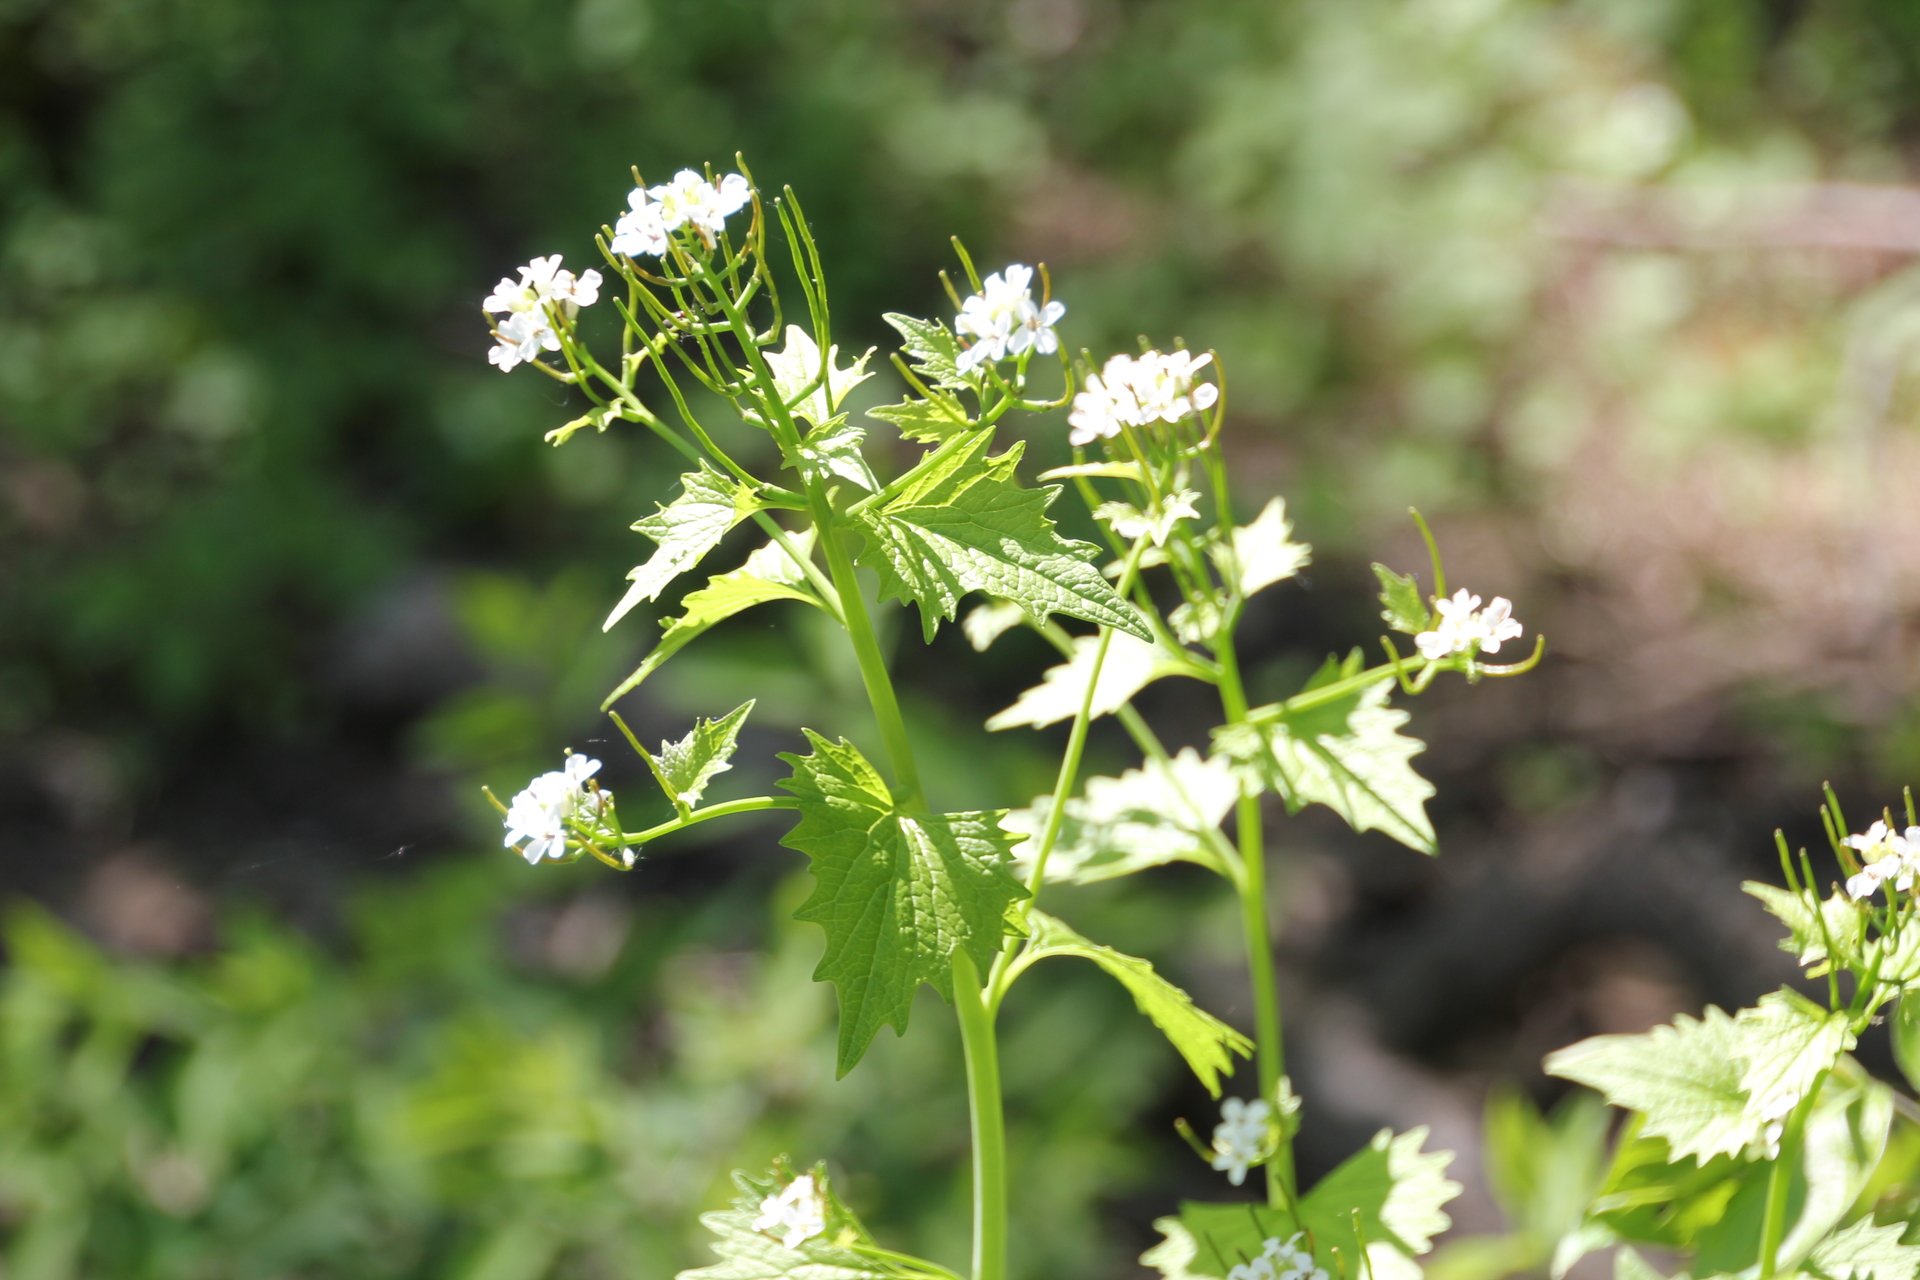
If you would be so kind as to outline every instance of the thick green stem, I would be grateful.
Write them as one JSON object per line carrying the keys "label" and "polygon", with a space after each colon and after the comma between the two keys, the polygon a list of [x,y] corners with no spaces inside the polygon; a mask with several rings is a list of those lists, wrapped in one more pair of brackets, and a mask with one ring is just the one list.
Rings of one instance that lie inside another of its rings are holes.
{"label": "thick green stem", "polygon": [[[1259,793],[1244,789],[1237,805],[1236,823],[1241,865],[1237,889],[1241,901],[1243,927],[1254,1005],[1257,1078],[1260,1098],[1271,1100],[1284,1069],[1283,1037],[1266,900],[1264,835]],[[1245,724],[1249,712],[1231,632],[1223,632],[1216,645],[1222,703],[1229,724]],[[1291,1142],[1285,1140],[1266,1168],[1269,1202],[1277,1208],[1286,1202],[1295,1183]]]}
{"label": "thick green stem", "polygon": [[980,975],[965,950],[957,950],[952,963],[954,994],[964,1053],[973,1149],[973,1280],[1005,1280],[1007,1273],[1007,1179],[1005,1126],[994,1024]]}
{"label": "thick green stem", "polygon": [[[1007,1201],[1004,1115],[993,1020],[982,978],[964,950],[956,950],[952,963],[953,993],[964,1050],[974,1153],[973,1280],[1006,1280]],[[804,489],[872,709],[888,753],[899,808],[914,809],[924,806],[924,798],[904,720],[854,567],[839,537],[841,523],[819,483],[803,475]],[[744,317],[722,287],[716,287],[717,300],[742,346],[760,389],[774,433],[789,457],[798,457],[799,430]]]}

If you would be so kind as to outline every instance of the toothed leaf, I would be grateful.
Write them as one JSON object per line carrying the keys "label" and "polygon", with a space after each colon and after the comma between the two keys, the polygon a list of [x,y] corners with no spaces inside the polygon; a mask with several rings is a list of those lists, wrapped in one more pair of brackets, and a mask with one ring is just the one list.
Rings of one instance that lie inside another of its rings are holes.
{"label": "toothed leaf", "polygon": [[[664,621],[664,633],[639,666],[601,704],[604,711],[645,680],[680,649],[718,623],[756,605],[777,600],[793,600],[821,608],[820,599],[802,586],[805,576],[799,564],[779,545],[772,542],[751,554],[741,568],[711,578],[706,586],[687,594],[681,601],[681,614]],[[793,535],[789,540],[805,555],[812,536],[809,531]]]}
{"label": "toothed leaf", "polygon": [[1189,995],[1157,973],[1150,962],[1089,941],[1058,919],[1033,910],[1028,916],[1035,951],[1028,954],[1077,956],[1092,961],[1125,987],[1142,1013],[1163,1033],[1208,1091],[1216,1098],[1220,1095],[1220,1078],[1233,1071],[1233,1054],[1250,1058],[1254,1045],[1244,1035],[1197,1007]]}
{"label": "toothed leaf", "polygon": [[[1315,802],[1333,809],[1356,831],[1378,830],[1421,852],[1436,853],[1435,835],[1424,805],[1435,789],[1411,767],[1411,759],[1425,749],[1423,743],[1400,732],[1410,715],[1387,705],[1390,677],[1317,705],[1282,715],[1277,721],[1257,726],[1232,726],[1216,733],[1221,750],[1281,790],[1291,812]],[[1357,654],[1345,664],[1330,659],[1302,692],[1308,694],[1358,670]]]}
{"label": "toothed leaf", "polygon": [[1237,586],[1241,595],[1248,596],[1297,574],[1310,560],[1312,550],[1305,544],[1294,542],[1291,537],[1292,527],[1286,516],[1284,500],[1275,496],[1253,521],[1232,531],[1230,544],[1215,544],[1210,550],[1223,575]]}
{"label": "toothed leaf", "polygon": [[607,631],[638,603],[655,600],[674,579],[698,563],[732,528],[764,507],[754,489],[701,463],[700,470],[682,475],[682,493],[667,505],[631,526],[658,544],[655,554],[627,575],[632,585],[602,625]]}
{"label": "toothed leaf", "polygon": [[782,755],[795,772],[779,785],[800,799],[800,820],[782,842],[809,857],[816,886],[795,917],[820,924],[827,934],[826,952],[814,976],[835,985],[841,1009],[838,1070],[843,1075],[856,1064],[883,1024],[904,1033],[914,991],[924,982],[951,1000],[951,963],[961,950],[985,973],[1004,938],[1007,909],[1026,892],[1007,867],[1012,835],[999,827],[1000,811],[929,814],[900,810],[882,777],[849,741],[831,742],[808,729],[809,755]]}
{"label": "toothed leaf", "polygon": [[1373,570],[1381,585],[1379,598],[1382,605],[1382,618],[1393,631],[1415,635],[1430,629],[1432,617],[1428,602],[1421,592],[1417,582],[1412,576],[1399,574],[1382,564],[1374,563]]}
{"label": "toothed leaf", "polygon": [[866,542],[859,560],[877,573],[883,597],[917,604],[925,636],[930,642],[941,619],[953,619],[962,596],[976,590],[1017,604],[1038,621],[1058,612],[1151,641],[1151,633],[1137,611],[1117,594],[1090,560],[1098,553],[1091,545],[1061,538],[1045,511],[1058,494],[1057,486],[1036,490],[1020,488],[1011,477],[1018,448],[997,457],[985,456],[990,432],[917,475],[892,501],[859,514]]}
{"label": "toothed leaf", "polygon": [[738,733],[755,703],[750,700],[719,719],[700,719],[689,733],[677,741],[663,742],[653,762],[656,777],[669,799],[678,807],[689,807],[698,803],[708,783],[714,776],[731,768],[730,759],[736,748]]}

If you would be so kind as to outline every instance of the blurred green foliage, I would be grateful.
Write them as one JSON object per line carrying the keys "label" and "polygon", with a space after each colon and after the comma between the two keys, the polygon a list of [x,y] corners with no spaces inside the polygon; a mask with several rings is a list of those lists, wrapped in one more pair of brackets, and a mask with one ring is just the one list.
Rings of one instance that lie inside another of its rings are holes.
{"label": "blurred green foliage", "polygon": [[[1827,424],[1846,338],[1833,285],[1807,272],[1769,287],[1759,325],[1711,323],[1753,287],[1709,260],[1626,252],[1590,265],[1567,326],[1538,326],[1567,285],[1552,209],[1568,181],[1710,185],[1900,178],[1920,75],[1916,11],[1858,0],[1815,6],[1661,0],[1370,0],[1340,5],[1024,0],[965,7],[858,0],[454,0],[277,5],[257,0],[5,0],[0,16],[0,391],[12,605],[0,615],[0,727],[24,731],[54,715],[137,720],[148,734],[238,721],[287,729],[326,714],[306,672],[335,621],[414,562],[480,559],[536,574],[620,547],[619,521],[646,509],[659,459],[609,441],[554,455],[538,435],[569,414],[554,387],[488,370],[475,299],[501,271],[538,250],[586,254],[590,229],[619,209],[630,161],[654,171],[743,149],[767,180],[797,184],[820,231],[844,316],[935,308],[946,235],[967,234],[984,255],[1044,256],[1069,275],[1074,340],[1099,350],[1153,324],[1222,349],[1242,440],[1280,431],[1305,528],[1332,530],[1413,502],[1506,502],[1572,459],[1602,393],[1658,466],[1698,435],[1794,436]],[[1564,360],[1568,326],[1592,339],[1598,359]],[[1358,494],[1347,481],[1362,456],[1376,479]]]}
{"label": "blurred green foliage", "polygon": [[[912,1038],[884,1037],[852,1086],[832,1088],[832,1001],[808,976],[817,939],[789,919],[803,886],[777,881],[772,906],[744,920],[731,900],[688,906],[579,893],[582,876],[518,876],[504,855],[501,864],[465,865],[367,889],[330,948],[242,914],[231,919],[220,953],[172,966],[113,959],[35,907],[16,905],[4,926],[9,963],[0,983],[0,1266],[11,1280],[112,1276],[129,1280],[250,1280],[294,1276],[434,1277],[458,1280],[665,1275],[704,1258],[696,1210],[721,1202],[729,1169],[765,1166],[776,1154],[831,1158],[868,1218],[937,1255],[964,1256],[967,1213],[964,1104],[953,1032],[932,1001],[916,1013]],[[1015,1113],[1045,1119],[1014,1142],[1025,1213],[1056,1225],[1022,1250],[1057,1274],[1113,1274],[1138,1244],[1100,1231],[1094,1203],[1141,1186],[1151,1163],[1132,1135],[1181,1070],[1111,984],[1073,974],[1023,989],[1006,1030]]]}

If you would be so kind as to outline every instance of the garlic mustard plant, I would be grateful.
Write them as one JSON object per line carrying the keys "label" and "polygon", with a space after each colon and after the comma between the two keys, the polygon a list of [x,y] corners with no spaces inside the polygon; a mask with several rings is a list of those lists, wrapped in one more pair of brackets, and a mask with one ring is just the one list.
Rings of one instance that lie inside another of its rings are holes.
{"label": "garlic mustard plant", "polygon": [[[581,861],[645,874],[639,853],[695,825],[777,809],[793,815],[782,844],[806,858],[814,886],[796,914],[822,930],[821,979],[839,996],[838,1072],[853,1072],[882,1028],[904,1034],[917,990],[928,985],[955,1010],[972,1128],[971,1280],[1006,1280],[1017,1244],[1010,1200],[997,1016],[1013,986],[1053,959],[1089,963],[1121,985],[1211,1096],[1244,1078],[1204,1147],[1183,1120],[1176,1129],[1226,1180],[1228,1200],[1180,1205],[1142,1261],[1171,1280],[1415,1280],[1459,1190],[1423,1129],[1381,1132],[1311,1187],[1298,1181],[1291,1149],[1304,1109],[1286,1077],[1268,890],[1269,818],[1315,805],[1423,855],[1438,847],[1403,702],[1451,675],[1472,682],[1523,675],[1542,658],[1542,638],[1518,662],[1488,663],[1523,632],[1507,598],[1448,592],[1439,547],[1423,519],[1432,583],[1376,564],[1384,630],[1375,662],[1360,648],[1330,657],[1300,688],[1261,702],[1245,682],[1239,630],[1253,599],[1291,582],[1312,559],[1278,496],[1249,509],[1232,492],[1224,374],[1213,354],[1174,345],[1095,358],[1062,342],[1066,309],[1045,269],[1015,263],[981,279],[962,248],[951,321],[888,313],[903,399],[853,411],[876,352],[842,355],[820,250],[796,193],[757,188],[743,160],[734,173],[687,169],[652,187],[635,174],[625,213],[597,237],[605,276],[538,258],[484,300],[501,368],[529,366],[588,400],[587,411],[547,435],[555,446],[629,426],[655,458],[681,460],[678,483],[632,525],[645,545],[622,590],[610,571],[608,628],[632,635],[640,661],[602,704],[671,816],[635,830],[622,823],[595,761],[573,756],[501,806],[507,844],[532,864]],[[1756,888],[1830,1002],[1781,991],[1750,1011],[1572,1047],[1549,1064],[1643,1117],[1622,1155],[1624,1179],[1726,1176],[1730,1204],[1752,1204],[1695,1275],[1730,1261],[1767,1279],[1788,1268],[1835,1280],[1877,1269],[1880,1280],[1915,1280],[1911,1250],[1840,1198],[1788,1193],[1828,1175],[1814,1158],[1869,1172],[1895,1101],[1844,1053],[1920,972],[1909,841],[1882,823],[1851,842],[1831,800],[1828,828],[1848,889],[1819,898],[1810,865],[1788,866],[1788,889]],[[878,738],[857,744],[838,723],[800,730],[776,794],[709,798],[737,752],[752,700],[648,749],[615,706],[707,631],[755,609],[816,610],[845,636]],[[993,733],[1068,725],[1051,790],[997,808],[945,810],[930,801],[875,617],[896,609],[916,618],[924,641],[955,620],[979,651],[1023,631],[1060,659],[984,727]],[[1239,921],[1252,1024],[1243,1030],[1206,1011],[1144,958],[1084,936],[1054,911],[1053,887],[1152,873],[1180,861],[1217,874]],[[817,1165],[797,1175],[776,1155],[767,1174],[737,1173],[734,1204],[704,1217],[718,1260],[682,1280],[945,1278],[963,1273],[875,1241]],[[1170,750],[1134,702],[1145,687],[1181,680],[1218,713],[1206,745]],[[1600,1203],[1567,1251],[1641,1241],[1670,1226],[1627,1192]],[[1125,734],[1139,761],[1113,777],[1085,776],[1086,742],[1097,720]],[[595,349],[574,322],[604,287],[620,322],[618,340]],[[1070,491],[1100,541],[1067,538],[1051,512]],[[1071,451],[1071,461],[1029,479],[1028,442]],[[749,527],[753,547],[716,573],[707,564]],[[680,587],[648,634],[629,617]],[[1258,1191],[1234,1193],[1259,1168]]]}

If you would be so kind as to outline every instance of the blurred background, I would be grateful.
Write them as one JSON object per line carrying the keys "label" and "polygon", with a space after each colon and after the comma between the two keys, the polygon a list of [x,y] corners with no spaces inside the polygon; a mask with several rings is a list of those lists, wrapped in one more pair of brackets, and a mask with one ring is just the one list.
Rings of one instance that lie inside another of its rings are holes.
{"label": "blurred background", "polygon": [[[659,1277],[705,1257],[696,1213],[724,1202],[728,1168],[826,1157],[885,1240],[953,1263],[965,1256],[966,1129],[952,1020],[933,998],[836,1087],[818,931],[791,923],[806,877],[773,824],[710,825],[617,877],[591,864],[533,871],[503,850],[480,784],[509,794],[568,745],[603,755],[615,791],[647,787],[593,710],[654,634],[645,615],[599,633],[676,463],[631,431],[547,448],[541,434],[579,411],[552,382],[491,370],[478,299],[536,252],[584,265],[640,165],[652,177],[744,150],[762,183],[798,187],[824,245],[842,343],[892,345],[880,311],[942,312],[936,277],[958,232],[984,263],[1050,263],[1075,347],[1182,338],[1221,353],[1242,500],[1282,493],[1315,564],[1249,621],[1260,691],[1286,693],[1325,655],[1378,634],[1368,562],[1422,565],[1407,506],[1433,520],[1458,583],[1509,596],[1553,652],[1526,681],[1443,685],[1413,706],[1443,854],[1434,861],[1311,814],[1275,825],[1282,978],[1309,1176],[1385,1125],[1432,1124],[1468,1187],[1436,1271],[1452,1280],[1538,1271],[1589,1178],[1606,1120],[1539,1076],[1540,1056],[1578,1037],[1750,999],[1794,973],[1740,880],[1777,874],[1771,831],[1810,842],[1820,781],[1865,815],[1920,773],[1920,515],[1914,362],[1920,335],[1920,8],[1897,0],[981,0],[329,0],[0,0],[0,1274],[10,1280]],[[1023,983],[1005,1018],[1022,1270],[1072,1280],[1125,1276],[1176,1198],[1226,1193],[1170,1129],[1213,1108],[1116,987],[1068,968]],[[859,735],[857,676],[810,621],[771,611],[714,633],[626,705],[648,739],[760,696],[727,796],[767,788],[800,722]],[[928,651],[902,633],[898,663],[943,802],[1004,806],[1045,790],[1055,739],[980,730],[1047,661],[1025,637],[976,660],[952,627]],[[1214,881],[1174,869],[1054,901],[1084,932],[1151,956],[1213,1011],[1249,1024],[1230,903]],[[1173,740],[1202,741],[1212,718],[1183,688],[1157,686],[1143,702]],[[1096,768],[1130,762],[1121,742],[1098,738]]]}

